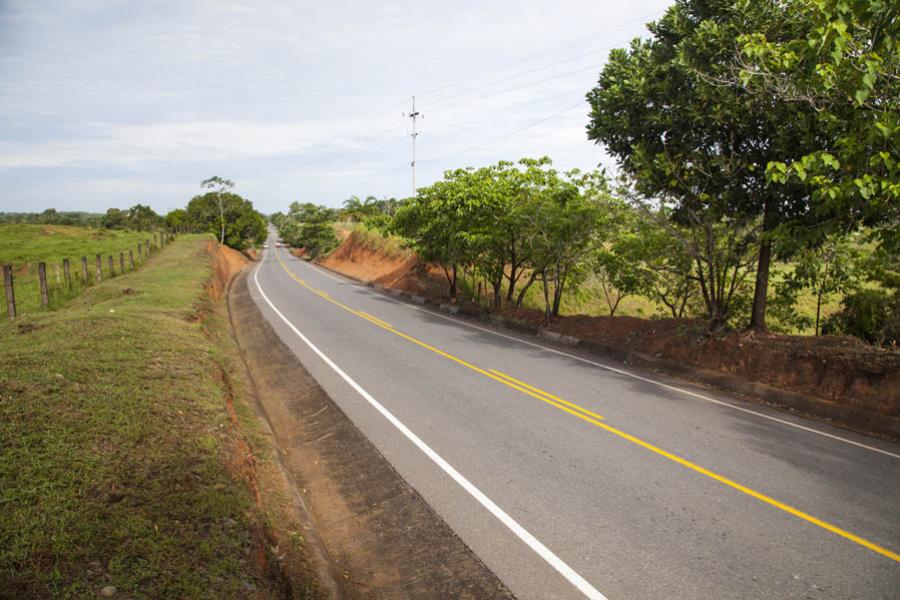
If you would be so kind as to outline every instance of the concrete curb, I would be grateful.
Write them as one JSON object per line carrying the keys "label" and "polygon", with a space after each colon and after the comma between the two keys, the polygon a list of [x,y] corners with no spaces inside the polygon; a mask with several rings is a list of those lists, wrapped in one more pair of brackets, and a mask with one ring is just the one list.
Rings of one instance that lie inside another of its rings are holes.
{"label": "concrete curb", "polygon": [[576,348],[588,354],[676,377],[685,381],[738,396],[742,399],[828,423],[832,425],[893,441],[900,441],[900,418],[885,415],[859,407],[827,400],[771,386],[734,375],[698,368],[667,359],[653,356],[624,348],[610,346],[553,331],[541,326],[487,314],[465,307],[438,302],[421,296],[358,279],[318,264],[317,266],[392,296],[402,298],[452,314],[532,336],[555,344]]}

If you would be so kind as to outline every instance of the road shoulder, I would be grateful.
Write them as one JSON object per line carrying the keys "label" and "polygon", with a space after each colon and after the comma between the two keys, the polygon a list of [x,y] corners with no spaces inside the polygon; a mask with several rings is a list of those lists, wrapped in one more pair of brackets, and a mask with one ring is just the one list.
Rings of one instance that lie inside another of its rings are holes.
{"label": "road shoulder", "polygon": [[437,594],[457,598],[513,598],[511,593],[393,468],[322,389],[280,339],[251,298],[245,271],[234,280],[229,295],[229,307],[236,338],[256,387],[261,408],[279,446],[283,463],[298,488],[347,596],[354,597],[405,598],[432,598]]}

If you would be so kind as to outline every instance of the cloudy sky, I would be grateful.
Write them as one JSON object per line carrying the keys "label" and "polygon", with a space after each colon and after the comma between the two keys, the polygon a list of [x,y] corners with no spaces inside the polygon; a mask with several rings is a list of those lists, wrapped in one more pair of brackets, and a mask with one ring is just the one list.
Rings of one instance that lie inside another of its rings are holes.
{"label": "cloudy sky", "polygon": [[282,210],[295,199],[337,206],[350,195],[403,196],[411,194],[409,110],[412,95],[424,118],[417,123],[417,185],[429,184],[449,168],[484,165],[503,159],[549,155],[559,168],[591,168],[609,160],[586,139],[587,107],[583,95],[591,88],[609,49],[645,33],[645,23],[658,17],[671,0],[430,1],[402,2],[355,0],[221,2],[186,0],[142,2],[0,0],[0,211],[95,210],[145,203],[162,213],[185,204],[199,189],[199,181],[215,174],[236,180],[238,191],[266,213]]}

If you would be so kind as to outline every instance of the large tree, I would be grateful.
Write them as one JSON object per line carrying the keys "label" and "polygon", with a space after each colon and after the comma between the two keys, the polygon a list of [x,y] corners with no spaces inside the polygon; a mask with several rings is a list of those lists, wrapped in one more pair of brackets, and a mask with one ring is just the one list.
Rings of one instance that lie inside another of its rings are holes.
{"label": "large tree", "polygon": [[595,88],[587,95],[592,107],[587,137],[605,146],[632,181],[636,190],[668,211],[674,221],[692,229],[691,246],[699,282],[713,328],[728,320],[732,296],[742,277],[748,243],[757,245],[757,271],[750,327],[764,329],[769,272],[775,231],[783,227],[807,228],[818,216],[811,210],[809,189],[802,185],[770,186],[765,174],[767,163],[801,155],[816,144],[813,109],[791,107],[725,83],[733,74],[733,62],[740,36],[747,31],[765,31],[770,38],[790,37],[798,24],[778,22],[772,3],[733,2],[729,0],[680,0],[657,22],[650,25],[651,39],[633,41],[628,49],[613,50]]}
{"label": "large tree", "polygon": [[251,202],[234,193],[214,191],[194,197],[188,204],[186,210],[188,219],[198,231],[206,231],[214,234],[227,245],[236,249],[242,249],[251,244],[260,243],[267,237],[266,218],[254,209]]}
{"label": "large tree", "polygon": [[846,218],[831,220],[832,231],[841,234],[848,217],[878,228],[880,240],[896,251],[900,245],[900,119],[900,3],[881,0],[794,0],[777,4],[779,21],[792,24],[791,35],[775,36],[766,31],[749,31],[740,38],[735,75],[730,84],[805,112],[812,109],[818,134],[818,146],[798,156],[774,160],[767,165],[767,175],[775,184],[806,184],[813,190],[818,206]]}

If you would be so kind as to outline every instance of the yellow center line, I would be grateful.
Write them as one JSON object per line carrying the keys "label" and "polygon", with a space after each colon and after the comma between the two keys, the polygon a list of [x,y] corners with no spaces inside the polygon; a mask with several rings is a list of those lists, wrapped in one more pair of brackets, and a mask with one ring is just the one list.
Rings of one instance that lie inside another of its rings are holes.
{"label": "yellow center line", "polygon": [[547,392],[514,378],[509,375],[494,369],[490,369],[490,372],[521,386],[558,402],[564,404],[592,417],[603,420],[605,418],[601,416],[574,403],[565,400]]}
{"label": "yellow center line", "polygon": [[900,554],[894,552],[838,527],[705,468],[601,421],[602,417],[578,406],[558,398],[495,370],[489,371],[485,370],[393,328],[366,313],[351,308],[312,287],[294,274],[287,266],[276,251],[275,255],[278,261],[287,274],[303,286],[336,305],[398,336],[509,387],[549,404],[656,454],[767,504],[855,543],[899,563]]}
{"label": "yellow center line", "polygon": [[378,318],[364,311],[360,310],[359,309],[358,313],[364,316],[370,320],[375,322],[385,327],[393,329],[393,326],[389,323]]}

